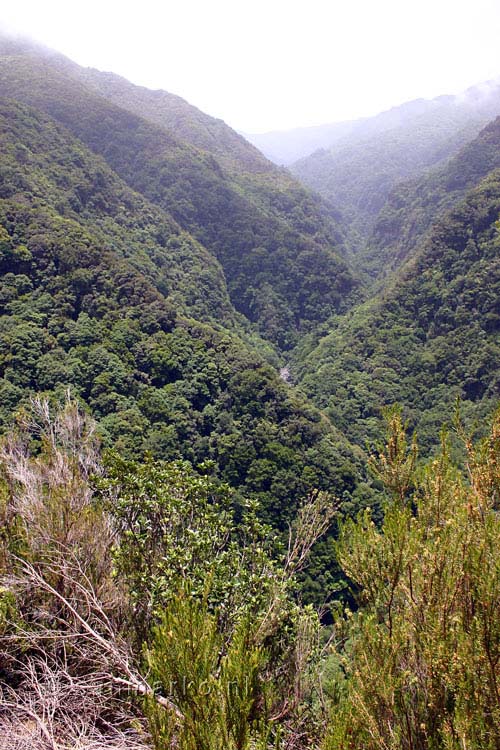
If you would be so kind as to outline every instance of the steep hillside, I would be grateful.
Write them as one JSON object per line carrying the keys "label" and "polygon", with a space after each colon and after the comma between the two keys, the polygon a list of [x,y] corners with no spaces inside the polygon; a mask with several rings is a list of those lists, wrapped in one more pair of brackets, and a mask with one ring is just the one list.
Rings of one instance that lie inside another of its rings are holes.
{"label": "steep hillside", "polygon": [[349,499],[356,490],[356,476],[362,469],[362,458],[333,427],[290,386],[280,380],[276,371],[242,338],[248,335],[228,299],[222,272],[216,261],[168,216],[129,189],[105,163],[47,115],[14,102],[0,101],[0,417],[3,430],[16,410],[35,393],[43,392],[60,397],[68,387],[87,405],[97,419],[104,442],[127,455],[141,456],[145,450],[163,458],[186,458],[195,465],[211,460],[214,474],[248,497],[259,498],[265,517],[282,526],[298,500],[314,486],[327,486]]}
{"label": "steep hillside", "polygon": [[31,57],[33,61],[44,61],[59,72],[80,82],[109,101],[175,133],[178,138],[191,144],[220,158],[221,162],[243,171],[277,173],[273,165],[261,153],[221,120],[209,116],[180,97],[163,90],[153,90],[135,85],[119,75],[90,68],[81,67],[65,56],[28,39],[19,38],[15,39],[0,35],[0,54],[4,56],[18,56]]}
{"label": "steep hillside", "polygon": [[175,133],[181,139],[217,157],[220,163],[238,178],[242,172],[273,174],[276,178],[277,170],[261,153],[221,120],[209,116],[179,97],[163,90],[151,90],[144,87],[135,85],[118,75],[89,68],[82,68],[73,64],[69,65],[65,59],[60,65],[61,69],[82,82],[109,101]]}
{"label": "steep hillside", "polygon": [[[306,330],[348,305],[357,282],[339,253],[342,249],[340,234],[324,212],[319,202],[284,173],[273,167],[248,146],[252,164],[261,165],[262,173],[241,172],[239,178],[212,153],[197,147],[152,120],[163,119],[168,99],[162,98],[161,117],[156,117],[149,97],[135,87],[126,87],[132,100],[147,97],[150,121],[112,103],[77,79],[72,65],[70,74],[48,56],[20,49],[18,55],[8,46],[6,54],[0,57],[0,93],[41,109],[66,127],[91,150],[105,159],[110,167],[131,187],[160,208],[169,212],[181,227],[196,237],[222,264],[233,304],[267,337],[282,348],[290,347],[296,340],[298,331]],[[101,80],[100,75],[82,73],[82,77]],[[235,134],[231,138],[243,149],[243,141]]]}
{"label": "steep hillside", "polygon": [[386,288],[372,300],[345,317],[305,360],[301,370],[303,387],[328,416],[353,440],[361,445],[377,439],[380,432],[381,408],[395,402],[404,404],[412,426],[418,429],[423,446],[428,449],[443,418],[452,413],[456,397],[462,399],[462,413],[468,418],[482,418],[494,408],[500,394],[500,237],[498,221],[500,214],[500,170],[495,170],[471,191],[463,202],[434,225],[427,239]]}
{"label": "steep hillside", "polygon": [[137,86],[117,75],[75,65],[65,58],[53,58],[53,64],[90,88],[107,100],[173,133],[187,143],[213,155],[226,178],[239,194],[243,193],[261,211],[285,223],[299,233],[311,237],[327,246],[334,246],[343,257],[348,253],[344,245],[344,229],[338,213],[329,208],[314,194],[304,189],[298,181],[286,170],[278,169],[255,148],[222,121],[208,116],[182,99],[162,90],[152,91],[144,87]]}
{"label": "steep hillside", "polygon": [[0,194],[4,197],[15,195],[27,202],[41,201],[52,206],[63,217],[73,220],[92,232],[95,239],[149,278],[158,290],[172,301],[179,312],[193,315],[201,320],[217,322],[233,328],[237,317],[228,297],[224,276],[220,265],[206,249],[180,228],[168,213],[164,212],[133,191],[111,170],[103,159],[93,154],[63,128],[41,113],[10,101],[2,100],[0,112],[2,154]]}
{"label": "steep hillside", "polygon": [[479,136],[462,148],[457,155],[443,165],[432,170],[420,178],[398,184],[391,192],[377,219],[371,236],[366,247],[359,255],[365,269],[369,269],[372,275],[386,276],[388,272],[397,269],[416,248],[429,228],[439,215],[459,202],[469,190],[491,171],[500,167],[500,117],[481,131]]}
{"label": "steep hillside", "polygon": [[[223,124],[165,92],[150,92],[113,75],[84,69],[50,50],[0,39],[0,748],[122,750],[499,750],[500,610],[500,410],[486,429],[500,396],[500,116],[454,153],[478,119],[461,129],[455,104],[444,98],[437,121],[429,119],[429,102],[413,102],[366,126],[362,140],[330,157],[345,169],[340,194],[360,266],[372,276],[363,287],[347,263],[340,231],[322,203]],[[440,429],[456,412],[458,429],[447,438]]]}
{"label": "steep hillside", "polygon": [[488,88],[469,89],[463,97],[443,97],[430,101],[419,100],[365,121],[348,136],[334,144],[329,150],[319,151],[295,163],[291,168],[294,174],[339,209],[362,243],[368,236],[390,192],[399,181],[420,175],[427,169],[452,155],[470,140],[494,117],[500,114],[500,85],[493,83]]}

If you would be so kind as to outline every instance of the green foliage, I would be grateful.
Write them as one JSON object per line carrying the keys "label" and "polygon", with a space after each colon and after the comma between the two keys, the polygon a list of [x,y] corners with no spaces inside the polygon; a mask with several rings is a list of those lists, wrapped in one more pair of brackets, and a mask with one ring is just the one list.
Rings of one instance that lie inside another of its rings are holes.
{"label": "green foliage", "polygon": [[[0,286],[0,420],[5,430],[16,408],[39,390],[59,399],[69,385],[76,396],[87,403],[98,420],[103,442],[130,456],[150,452],[165,459],[186,459],[196,465],[210,459],[218,476],[246,495],[258,498],[266,519],[284,528],[298,500],[316,486],[350,494],[354,491],[354,470],[362,461],[324,419],[288,386],[281,382],[256,348],[262,349],[262,340],[251,334],[230,306],[219,265],[200,245],[180,231],[169,217],[128,189],[106,165],[45,115],[9,101],[1,106],[3,156],[0,207],[2,282]],[[87,194],[88,198],[76,211],[72,196]],[[27,150],[23,161],[17,160],[16,151],[21,140]],[[341,476],[338,464],[350,466]]]}
{"label": "green foliage", "polygon": [[155,747],[162,748],[174,742],[185,750],[200,747],[244,749],[254,747],[282,746],[279,738],[316,730],[311,705],[312,695],[317,686],[313,671],[320,653],[316,647],[319,619],[312,609],[303,609],[294,600],[297,588],[294,573],[303,563],[314,538],[327,527],[325,498],[319,497],[306,503],[299,513],[285,561],[276,535],[259,521],[255,503],[246,503],[235,517],[228,488],[208,476],[197,475],[187,464],[168,464],[150,461],[143,464],[126,462],[115,455],[106,459],[106,476],[98,482],[101,505],[111,514],[118,537],[114,552],[115,578],[127,592],[131,608],[130,623],[134,645],[146,645],[144,656],[149,680],[157,693],[146,697],[145,707]]}
{"label": "green foliage", "polygon": [[182,750],[191,750],[196,748],[245,750],[250,747],[266,747],[271,731],[269,723],[273,695],[271,682],[267,673],[270,659],[270,652],[256,641],[257,627],[247,619],[240,621],[230,640],[225,642],[219,630],[216,617],[209,612],[205,604],[180,593],[167,606],[160,624],[153,632],[153,643],[147,654],[147,662],[153,681],[169,694],[182,715],[181,730],[177,729],[175,719],[153,701],[149,701],[146,710],[150,717],[154,742],[158,750],[168,746],[174,739]]}
{"label": "green foliage", "polygon": [[[352,584],[357,601],[356,610],[334,610],[333,653],[314,609],[299,605],[297,574],[314,540],[331,518],[331,502],[320,493],[301,505],[284,558],[274,535],[259,521],[254,502],[235,514],[228,489],[211,476],[197,474],[186,463],[130,462],[110,454],[104,467],[100,463],[93,423],[70,401],[55,415],[41,399],[2,446],[2,467],[6,476],[4,517],[7,532],[21,530],[24,549],[1,548],[9,575],[0,591],[0,635],[4,683],[11,707],[39,693],[44,683],[36,670],[47,669],[56,681],[70,681],[72,693],[86,698],[74,713],[80,727],[92,692],[92,711],[108,729],[116,722],[138,725],[136,708],[123,689],[135,691],[155,747],[282,750],[288,747],[415,750],[446,749],[496,750],[498,743],[498,684],[500,659],[500,579],[498,498],[500,490],[500,414],[494,418],[491,435],[475,448],[457,423],[468,457],[467,473],[453,465],[445,436],[440,455],[423,467],[416,465],[417,443],[408,441],[400,412],[391,411],[388,441],[371,463],[386,492],[383,524],[377,525],[369,508],[343,525],[337,547],[339,561]],[[52,713],[53,736],[66,737],[72,723],[58,705]],[[40,703],[29,704],[36,717]],[[325,734],[328,706],[331,717]]]}
{"label": "green foliage", "polygon": [[[168,214],[156,208],[127,187],[108,166],[52,120],[41,113],[12,102],[3,101],[0,108],[0,120],[2,124],[2,163],[0,173],[1,197],[6,200],[14,198],[16,202],[39,212],[38,233],[43,236],[55,230],[51,227],[41,227],[43,213],[48,209],[60,219],[69,219],[83,228],[84,244],[97,246],[109,256],[113,254],[131,266],[129,273],[141,273],[165,296],[169,296],[176,309],[202,319],[234,324],[234,313],[229,302],[221,268],[209,253],[179,228]],[[10,277],[9,285],[22,283],[22,271],[38,259],[21,241],[4,228],[2,251],[3,269],[7,274],[17,272],[14,278]],[[62,273],[79,260],[83,251],[81,239],[73,248],[66,247],[65,260],[54,269]],[[92,277],[81,268],[74,281],[74,290],[81,298],[92,283]],[[25,156],[21,162],[18,157],[19,143],[23,144]]]}
{"label": "green foliage", "polygon": [[[318,747],[328,699],[334,704],[325,749],[376,750],[498,750],[499,580],[498,538],[499,426],[475,451],[465,439],[469,482],[454,463],[457,436],[423,469],[405,428],[418,426],[424,453],[438,443],[436,427],[459,395],[465,422],[488,415],[499,395],[499,120],[437,172],[389,192],[396,181],[444,158],[469,136],[457,130],[463,115],[446,101],[439,107],[437,127],[424,102],[408,107],[417,118],[326,157],[337,166],[331,187],[340,196],[356,242],[377,220],[372,240],[359,263],[376,274],[382,259],[401,269],[368,301],[349,311],[358,283],[340,255],[344,240],[321,202],[260,156],[232,131],[169,94],[148,92],[113,76],[82,69],[64,58],[11,43],[0,63],[0,123],[0,425],[6,434],[0,490],[0,573],[0,630],[3,678],[29,707],[44,696],[43,680],[96,691],[98,721],[106,727],[119,713],[125,687],[141,700],[156,749],[174,746],[183,750]],[[324,662],[318,615],[300,599],[322,603],[334,596],[357,603],[356,611],[332,615],[339,648]],[[397,408],[389,410],[391,434],[371,463],[376,482],[366,478],[363,446],[379,442],[384,407],[403,401],[408,425]],[[97,420],[97,431],[109,451],[102,467],[92,424],[71,401],[54,416],[48,402],[60,402],[69,389]],[[299,343],[288,364],[308,396],[278,378],[279,353]],[[336,527],[313,548],[309,569],[303,566],[316,538],[332,521],[333,509],[344,518],[338,544]],[[388,496],[382,506],[376,488],[384,486]],[[59,717],[54,737],[68,730]]]}
{"label": "green foliage", "polygon": [[126,462],[114,454],[107,458],[106,478],[99,482],[99,490],[117,524],[121,541],[115,553],[116,574],[127,584],[134,609],[134,625],[141,639],[145,636],[152,618],[157,618],[177,591],[184,587],[189,596],[201,599],[205,591],[209,591],[207,603],[217,608],[219,619],[228,629],[240,615],[242,609],[251,609],[268,596],[267,577],[272,570],[271,555],[275,555],[278,548],[276,535],[259,521],[254,504],[247,504],[241,510],[236,524],[230,488],[211,477],[195,473],[187,463],[167,463],[149,460],[144,463]]}
{"label": "green foliage", "polygon": [[[186,459],[194,465],[213,460],[215,476],[238,490],[236,505],[245,497],[257,499],[263,519],[284,532],[299,500],[315,487],[330,490],[351,502],[356,492],[355,473],[364,461],[316,410],[279,378],[266,359],[277,365],[277,356],[231,307],[221,267],[211,254],[175,223],[170,214],[131,190],[104,161],[47,115],[10,100],[0,104],[2,162],[0,171],[1,281],[0,290],[0,423],[5,431],[16,409],[41,390],[57,402],[69,386],[76,397],[87,404],[98,421],[102,441],[127,456],[141,456],[146,451],[167,460]],[[132,116],[98,98],[75,100],[76,82],[53,72],[43,85],[53,89],[53,97],[31,90],[37,104],[52,102],[59,120],[77,114],[79,133],[97,139],[95,128],[107,122],[106,142],[125,165],[135,146],[127,141]],[[174,170],[176,179],[184,169],[200,170],[200,205],[204,202],[202,174],[217,183],[213,162],[143,121],[137,135],[145,149],[155,143],[169,146],[164,159],[188,159]],[[278,177],[279,190],[262,174],[263,203],[274,202],[276,212],[287,212],[303,200],[308,217],[301,231],[311,232],[316,210],[300,187],[291,191],[289,178]],[[263,276],[259,292],[261,324],[271,332],[282,330],[276,320],[277,293]],[[308,264],[324,252],[310,254],[310,240],[304,241],[304,263],[296,268],[303,288],[300,304],[312,309],[324,292],[308,287]],[[284,255],[271,272],[286,274],[286,246],[297,234],[288,235],[281,217],[282,237],[272,229],[273,239],[284,243]],[[19,60],[9,68],[13,87],[25,85],[15,76],[18,63],[26,74],[33,62]],[[293,318],[279,301],[287,321],[286,330],[293,328]],[[267,264],[267,239],[258,252]],[[177,190],[172,172],[166,184]],[[235,219],[232,231],[244,231]],[[252,280],[256,278],[258,266],[251,266]],[[316,271],[328,285],[321,266]],[[116,133],[124,126],[119,146]],[[329,577],[329,592],[335,584]]]}
{"label": "green foliage", "polygon": [[380,437],[382,408],[393,403],[403,403],[412,426],[418,428],[421,445],[426,452],[436,441],[437,432],[445,414],[451,414],[456,397],[461,397],[464,415],[469,421],[483,419],[494,407],[499,394],[498,367],[499,356],[498,307],[500,275],[499,254],[500,239],[496,223],[500,214],[500,174],[494,170],[473,190],[469,192],[465,201],[434,224],[428,239],[390,282],[371,300],[340,320],[331,333],[322,339],[316,349],[306,354],[298,373],[306,392],[352,440],[363,446],[368,442],[373,445]]}
{"label": "green foliage", "polygon": [[378,215],[366,248],[358,256],[359,260],[372,276],[387,277],[388,273],[400,267],[404,262],[419,246],[432,224],[448,210],[459,203],[469,191],[491,172],[500,167],[500,120],[497,118],[481,131],[475,139],[463,146],[457,155],[443,165],[435,168],[419,178],[399,183],[390,193],[384,206]]}
{"label": "green foliage", "polygon": [[[401,105],[379,115],[352,124],[351,132],[340,138],[328,149],[322,149],[296,162],[290,169],[306,185],[319,192],[344,218],[357,266],[374,273],[384,269],[384,261],[391,260],[390,255],[385,253],[378,258],[378,266],[364,246],[372,231],[381,211],[387,219],[387,210],[383,208],[393,189],[404,180],[417,178],[430,168],[443,162],[476,136],[480,129],[499,114],[499,90],[493,86],[487,93],[476,92],[464,97],[443,97],[430,101],[418,100]],[[426,203],[426,191],[416,197],[418,202]],[[474,154],[476,170],[480,171],[479,161]],[[388,201],[394,205],[394,199]]]}
{"label": "green foliage", "polygon": [[[167,128],[171,123],[168,95],[161,103],[122,81],[118,84],[126,90],[119,107],[103,98],[110,89],[99,84],[99,77],[83,72],[67,61],[50,60],[42,54],[38,59],[34,49],[24,56],[22,45],[18,57],[0,57],[0,95],[15,98],[48,114],[100,157],[132,188],[198,240],[222,265],[233,304],[268,338],[281,348],[288,349],[295,343],[299,331],[308,329],[349,304],[349,297],[357,284],[346,263],[338,253],[341,243],[340,233],[318,203],[290,177],[256,156],[254,150],[224,128],[219,146],[206,151],[183,140]],[[77,184],[69,207],[78,214],[96,205],[95,189],[104,187],[102,164],[101,169]],[[237,164],[250,164],[255,169],[241,174],[231,156],[219,162],[214,154],[222,150],[227,154],[224,142],[237,146],[233,156]],[[200,143],[191,126],[179,129],[193,142]],[[199,113],[193,109],[191,121],[196,132]],[[204,270],[200,274],[209,288],[213,280]],[[321,289],[308,282],[310,268]],[[98,198],[107,191],[99,189]]]}
{"label": "green foliage", "polygon": [[[52,675],[56,686],[46,685],[53,709],[44,737],[67,737],[73,730],[73,717],[94,738],[98,720],[110,737],[114,721],[128,734],[134,724],[145,727],[145,719],[158,749],[172,743],[186,750],[197,747],[268,748],[271,741],[277,748],[316,731],[317,721],[311,708],[317,681],[319,620],[313,609],[297,605],[295,572],[302,566],[316,536],[324,531],[331,516],[328,499],[320,493],[301,506],[285,556],[272,532],[259,521],[254,503],[249,502],[237,518],[229,503],[229,489],[210,477],[197,475],[187,464],[127,462],[113,454],[101,465],[94,423],[70,400],[54,413],[46,400],[39,399],[1,446],[1,462],[7,480],[4,517],[7,534],[15,527],[22,531],[23,550],[2,547],[2,586],[0,590],[0,642],[2,657],[2,709],[23,712],[25,696],[33,698],[29,711],[35,718],[43,710],[45,675]],[[67,713],[57,697],[68,681],[79,703]]]}
{"label": "green foliage", "polygon": [[404,446],[404,434],[400,417],[393,418],[387,449],[377,460],[379,474],[386,483],[389,497],[381,530],[376,528],[368,512],[344,526],[338,549],[340,562],[357,590],[360,609],[336,625],[343,634],[345,646],[340,653],[346,680],[340,681],[326,748],[464,748],[498,748],[499,717],[498,689],[500,644],[499,611],[500,573],[498,504],[500,441],[498,414],[490,435],[474,452],[468,443],[470,484],[450,461],[449,448],[444,438],[440,455],[419,472],[408,471],[413,463],[412,450]]}

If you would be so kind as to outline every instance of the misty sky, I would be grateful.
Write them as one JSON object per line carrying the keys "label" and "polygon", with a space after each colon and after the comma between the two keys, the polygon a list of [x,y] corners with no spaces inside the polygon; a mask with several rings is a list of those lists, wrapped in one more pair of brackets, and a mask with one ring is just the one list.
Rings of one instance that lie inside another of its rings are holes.
{"label": "misty sky", "polygon": [[79,63],[117,72],[136,83],[177,93],[209,114],[220,117],[239,130],[254,132],[318,124],[369,115],[413,98],[460,92],[471,84],[500,76],[500,0],[305,0],[299,3],[294,0],[143,0],[134,3],[127,0],[3,0],[0,16],[1,26],[24,32],[71,57]]}

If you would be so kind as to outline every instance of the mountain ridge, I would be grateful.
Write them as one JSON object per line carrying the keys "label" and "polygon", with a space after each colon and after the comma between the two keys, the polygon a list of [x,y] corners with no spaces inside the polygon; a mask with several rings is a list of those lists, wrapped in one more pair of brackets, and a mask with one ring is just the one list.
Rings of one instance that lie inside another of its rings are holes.
{"label": "mountain ridge", "polygon": [[[289,177],[269,164],[262,180],[247,187],[252,175],[247,174],[239,184],[211,154],[177,138],[172,132],[108,101],[80,82],[61,73],[44,58],[40,60],[30,55],[0,57],[0,94],[14,96],[45,111],[68,128],[90,148],[105,158],[110,166],[134,189],[171,214],[178,223],[210,250],[222,264],[228,281],[231,298],[239,310],[282,346],[289,347],[301,326],[330,315],[342,306],[357,283],[343,256],[342,236],[318,201]],[[304,265],[317,267],[315,275],[320,294],[308,280]],[[254,271],[257,261],[261,272]]]}
{"label": "mountain ridge", "polygon": [[[296,360],[294,373],[307,394],[351,440],[362,446],[367,442],[376,443],[382,421],[383,407],[399,403],[404,405],[412,427],[418,430],[422,446],[429,451],[444,413],[452,415],[455,399],[461,399],[461,415],[468,420],[485,420],[495,407],[500,395],[499,363],[500,359],[500,232],[500,121],[498,117],[462,153],[469,157],[481,151],[485,140],[494,152],[484,173],[479,169],[466,188],[469,175],[459,170],[465,188],[456,206],[428,216],[428,229],[417,236],[403,263],[367,301],[339,320],[315,347]],[[406,221],[403,205],[400,223]],[[450,173],[457,174],[454,162]]]}
{"label": "mountain ridge", "polygon": [[364,252],[367,266],[376,269],[378,274],[383,276],[397,269],[411,253],[437,217],[463,199],[468,189],[474,186],[489,173],[500,166],[500,117],[482,129],[476,138],[465,145],[445,163],[410,181],[402,181],[395,186],[378,216]]}
{"label": "mountain ridge", "polygon": [[210,460],[221,481],[228,481],[236,491],[259,500],[264,514],[274,522],[281,524],[294,505],[311,487],[335,483],[341,493],[355,492],[355,465],[362,471],[362,457],[294,388],[280,380],[277,369],[265,360],[265,345],[250,334],[230,304],[218,264],[171,220],[134,193],[110,171],[108,166],[44,113],[20,103],[0,100],[0,140],[2,151],[0,187],[0,422],[5,431],[15,412],[39,392],[58,400],[69,389],[96,417],[103,442],[127,455],[141,455],[146,451],[166,459],[189,459],[194,466]]}
{"label": "mountain ridge", "polygon": [[492,87],[487,95],[477,102],[472,92],[462,100],[445,98],[436,104],[432,102],[421,111],[402,118],[401,123],[372,133],[359,134],[333,145],[330,150],[317,152],[295,163],[290,169],[306,185],[315,190],[341,213],[359,239],[352,244],[358,247],[366,240],[372,230],[377,217],[392,189],[401,181],[416,177],[450,158],[477,135],[490,121],[500,114],[500,85]]}
{"label": "mountain ridge", "polygon": [[245,138],[255,145],[270,159],[276,163],[289,166],[319,150],[328,150],[338,143],[342,145],[343,141],[353,137],[363,137],[375,132],[379,133],[397,126],[409,115],[421,114],[444,103],[458,103],[465,100],[479,100],[487,90],[500,85],[500,76],[469,87],[459,94],[445,94],[430,98],[419,97],[371,115],[312,126],[307,126],[256,133],[242,132]]}

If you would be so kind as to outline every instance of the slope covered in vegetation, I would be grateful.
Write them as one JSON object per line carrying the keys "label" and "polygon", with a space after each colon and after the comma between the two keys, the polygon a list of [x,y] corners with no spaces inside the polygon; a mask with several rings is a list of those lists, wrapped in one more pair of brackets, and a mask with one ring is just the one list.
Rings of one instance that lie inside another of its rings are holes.
{"label": "slope covered in vegetation", "polygon": [[[237,521],[230,509],[227,489],[180,463],[128,462],[111,455],[102,463],[92,423],[69,401],[63,411],[53,415],[45,402],[35,401],[28,419],[1,445],[3,534],[0,538],[0,669],[0,737],[12,746],[29,742],[34,749],[77,747],[87,750],[216,750],[285,749],[350,750],[462,750],[494,750],[498,747],[499,607],[499,541],[500,425],[497,417],[488,436],[476,449],[458,426],[468,454],[467,474],[452,463],[445,440],[439,457],[417,470],[417,443],[408,441],[399,414],[392,414],[387,443],[372,460],[372,467],[385,489],[383,524],[378,529],[369,509],[343,527],[337,553],[356,595],[356,607],[336,610],[333,628],[322,627],[315,612],[296,603],[297,575],[305,564],[312,543],[325,531],[335,509],[326,495],[318,495],[302,506],[292,527],[288,550],[283,552],[271,530],[260,523],[249,505]],[[33,437],[40,439],[41,450],[33,454]]]}
{"label": "slope covered in vegetation", "polygon": [[418,100],[361,122],[353,132],[336,143],[329,149],[316,152],[295,163],[291,169],[304,183],[317,191],[342,213],[353,230],[354,243],[361,246],[370,233],[376,219],[390,192],[401,180],[421,175],[430,167],[449,157],[470,140],[492,119],[500,114],[500,89],[497,83],[485,88],[470,89],[461,97],[441,97],[430,101]]}
{"label": "slope covered in vegetation", "polygon": [[368,511],[344,527],[338,550],[339,559],[357,591],[359,609],[338,622],[340,668],[333,692],[334,697],[325,750],[350,748],[367,750],[454,749],[497,750],[500,739],[500,709],[498,690],[500,643],[500,524],[498,494],[500,479],[500,428],[498,413],[486,441],[475,448],[458,425],[467,450],[467,474],[460,472],[450,459],[450,449],[444,436],[439,454],[422,470],[416,469],[417,443],[408,441],[399,414],[392,414],[390,436],[383,451],[373,458],[372,466],[385,485],[387,494],[383,527],[378,530]]}
{"label": "slope covered in vegetation", "polygon": [[0,93],[41,109],[67,128],[90,149],[104,158],[108,164],[128,185],[171,215],[187,231],[199,240],[221,263],[227,280],[229,293],[235,307],[257,325],[262,334],[284,349],[296,342],[297,334],[349,305],[356,282],[341,254],[342,248],[339,231],[326,216],[319,202],[290,178],[259,157],[248,147],[253,162],[261,164],[261,175],[248,172],[235,181],[233,169],[228,171],[213,154],[189,143],[171,131],[110,102],[55,64],[45,55],[26,54],[22,46],[17,52],[8,46],[9,53],[0,57]]}
{"label": "slope covered in vegetation", "polygon": [[[347,263],[338,225],[327,217],[323,204],[224,125],[166,92],[150,92],[111,74],[86,69],[35,45],[0,39],[0,681],[0,747],[59,750],[498,750],[500,638],[498,499],[500,487],[500,422],[476,449],[463,424],[481,420],[483,435],[500,393],[500,118],[435,171],[391,189],[394,182],[449,154],[467,138],[458,109],[447,97],[433,107],[423,102],[389,113],[345,155],[345,206],[350,236],[376,228],[361,260],[377,282],[364,290]],[[383,434],[383,406],[391,406],[387,442],[373,450]],[[418,439],[409,440],[395,402],[400,402]],[[439,431],[446,417],[454,422],[452,440]]]}
{"label": "slope covered in vegetation", "polygon": [[500,268],[498,219],[500,215],[500,171],[494,170],[472,191],[460,205],[435,223],[426,241],[380,293],[340,321],[331,333],[322,339],[316,349],[307,356],[301,370],[302,385],[314,400],[346,434],[361,445],[376,438],[379,430],[382,406],[397,402],[404,404],[413,425],[417,425],[422,442],[427,448],[436,432],[436,428],[457,397],[462,398],[464,411],[469,417],[483,418],[494,406],[499,394],[500,320],[499,298]]}
{"label": "slope covered in vegetation", "polygon": [[485,110],[486,117],[491,117],[498,113],[493,100],[498,100],[498,80],[492,80],[471,88],[459,96],[440,96],[434,99],[415,99],[393,107],[378,114],[357,119],[326,124],[245,136],[269,158],[279,164],[292,165],[297,162],[305,163],[308,157],[321,150],[325,155],[330,151],[335,151],[357,143],[362,144],[368,139],[383,135],[386,131],[404,130],[410,128],[417,121],[423,122],[437,116],[437,128],[448,127],[439,121],[442,112],[448,110],[452,115],[451,119],[458,121],[461,117],[465,120],[469,119],[478,105]]}
{"label": "slope covered in vegetation", "polygon": [[388,272],[397,269],[418,246],[434,221],[448,209],[465,197],[466,193],[491,171],[500,167],[500,118],[496,118],[473,140],[465,145],[457,154],[443,165],[432,170],[420,178],[400,183],[393,189],[378,216],[371,235],[364,250],[359,254],[364,267],[370,270],[372,276],[387,276]]}
{"label": "slope covered in vegetation", "polygon": [[5,101],[0,108],[2,155],[0,211],[2,270],[0,334],[1,416],[4,427],[17,407],[38,391],[62,394],[67,387],[87,402],[98,420],[105,442],[130,455],[148,450],[164,457],[182,457],[197,464],[210,459],[218,476],[260,499],[275,523],[283,524],[288,508],[313,487],[334,483],[340,491],[353,491],[356,459],[345,440],[289,386],[279,379],[276,370],[250,345],[251,338],[229,302],[221,269],[209,253],[176,225],[171,218],[130,190],[104,163],[47,116],[21,105]]}

